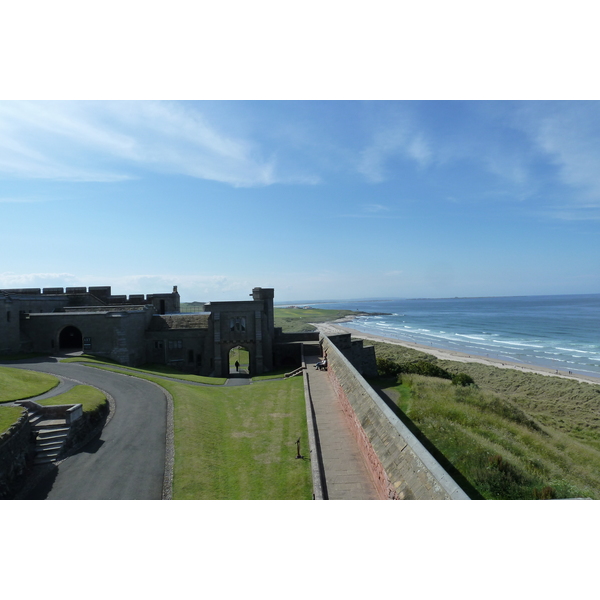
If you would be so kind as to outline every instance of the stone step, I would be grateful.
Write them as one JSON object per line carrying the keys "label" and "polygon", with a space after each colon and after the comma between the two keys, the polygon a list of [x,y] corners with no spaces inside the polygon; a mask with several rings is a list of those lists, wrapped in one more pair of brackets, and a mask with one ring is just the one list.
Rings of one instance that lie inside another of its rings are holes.
{"label": "stone step", "polygon": [[39,439],[45,439],[55,437],[67,437],[69,430],[69,428],[56,428],[52,429],[41,429],[36,431],[37,437]]}
{"label": "stone step", "polygon": [[36,422],[34,429],[41,429],[58,428],[62,427],[63,429],[67,424],[65,419],[47,419],[43,420],[40,420]]}
{"label": "stone step", "polygon": [[61,448],[64,444],[66,438],[60,438],[52,439],[52,438],[47,441],[41,442],[36,443],[36,452],[48,450],[53,449],[57,449]]}

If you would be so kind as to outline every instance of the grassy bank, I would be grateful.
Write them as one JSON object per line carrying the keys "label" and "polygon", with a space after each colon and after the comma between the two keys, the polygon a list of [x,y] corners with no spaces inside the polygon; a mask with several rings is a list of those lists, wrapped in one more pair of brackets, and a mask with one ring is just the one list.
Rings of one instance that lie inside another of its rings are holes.
{"label": "grassy bank", "polygon": [[25,409],[19,406],[0,406],[0,436],[11,427],[15,423],[16,423],[21,416],[25,411]]}
{"label": "grassy bank", "polygon": [[480,364],[438,360],[421,352],[399,346],[375,342],[377,356],[401,362],[413,361],[424,358],[451,373],[466,373],[474,379],[476,386],[460,387],[444,379],[402,374],[400,383],[390,382],[381,386],[400,410],[401,417],[409,419],[427,439],[469,482],[485,498],[600,497],[600,386]]}
{"label": "grassy bank", "polygon": [[52,389],[57,386],[59,382],[58,378],[51,375],[7,367],[0,367],[0,403],[30,398],[44,393]]}

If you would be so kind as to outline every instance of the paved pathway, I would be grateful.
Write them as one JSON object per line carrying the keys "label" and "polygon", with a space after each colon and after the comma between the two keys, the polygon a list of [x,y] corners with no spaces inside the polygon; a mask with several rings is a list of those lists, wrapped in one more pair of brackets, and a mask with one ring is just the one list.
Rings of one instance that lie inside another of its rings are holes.
{"label": "paved pathway", "polygon": [[89,384],[107,392],[115,399],[117,407],[114,416],[94,441],[56,465],[23,499],[162,499],[166,454],[167,400],[161,388],[146,381],[98,369],[89,368],[77,363],[58,363],[51,359],[9,365],[9,366],[55,374],[71,385],[77,382]]}
{"label": "paved pathway", "polygon": [[326,372],[316,370],[314,364],[318,361],[317,357],[307,356],[306,359],[309,382],[316,418],[316,425],[319,437],[325,475],[325,485],[324,496],[330,500],[367,500],[378,499],[374,484],[365,463],[357,443],[349,427],[348,419],[343,412],[339,401],[330,383]]}

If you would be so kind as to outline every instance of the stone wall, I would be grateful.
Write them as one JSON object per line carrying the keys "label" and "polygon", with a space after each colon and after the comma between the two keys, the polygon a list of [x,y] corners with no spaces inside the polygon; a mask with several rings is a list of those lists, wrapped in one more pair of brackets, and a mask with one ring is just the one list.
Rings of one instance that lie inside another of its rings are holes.
{"label": "stone wall", "polygon": [[374,480],[382,497],[393,499],[470,499],[467,495],[399,419],[357,371],[350,362],[329,338],[323,335],[322,342],[328,358],[328,375],[341,402]]}
{"label": "stone wall", "polygon": [[26,470],[29,460],[33,456],[34,446],[31,437],[31,429],[26,410],[23,410],[23,413],[16,423],[0,436],[0,499],[4,499],[12,497],[18,484],[19,480]]}

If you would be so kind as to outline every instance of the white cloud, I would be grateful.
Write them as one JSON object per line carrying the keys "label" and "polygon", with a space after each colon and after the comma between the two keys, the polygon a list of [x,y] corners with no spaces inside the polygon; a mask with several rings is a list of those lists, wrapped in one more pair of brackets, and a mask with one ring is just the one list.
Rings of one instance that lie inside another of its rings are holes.
{"label": "white cloud", "polygon": [[558,178],[562,183],[574,188],[577,193],[569,196],[568,202],[591,204],[600,207],[600,143],[600,102],[548,102],[522,106],[515,119],[515,124],[528,134],[531,141],[541,157],[556,165]]}
{"label": "white cloud", "polygon": [[424,168],[430,164],[433,156],[430,143],[424,133],[415,129],[415,126],[407,122],[403,122],[386,128],[379,129],[373,136],[372,142],[362,150],[356,169],[369,180],[376,183],[387,180],[387,163],[395,158],[403,158],[416,162],[419,168]]}
{"label": "white cloud", "polygon": [[71,287],[83,285],[77,277],[70,273],[27,273],[23,274],[10,272],[4,272],[0,274],[0,288],[4,289],[17,288],[32,288],[55,287]]}
{"label": "white cloud", "polygon": [[[185,103],[129,102],[98,103],[94,102],[0,102],[0,170],[9,176],[76,181],[118,181],[138,176],[138,169],[187,175],[191,177],[218,181],[236,186],[257,186],[270,185],[279,181],[295,181],[293,176],[279,177],[274,159],[264,157],[261,147],[250,140],[225,134],[204,118],[197,105],[193,108]],[[315,177],[304,175],[301,180],[315,182]]]}

